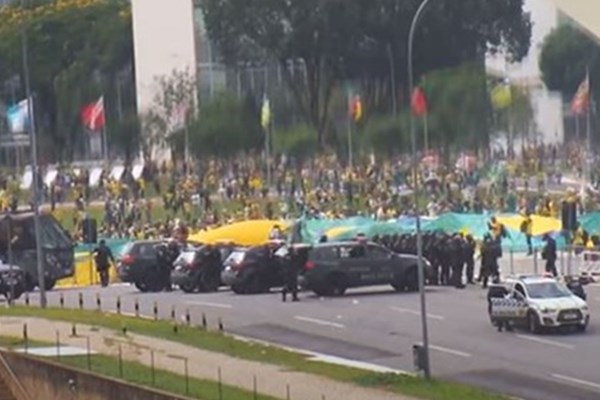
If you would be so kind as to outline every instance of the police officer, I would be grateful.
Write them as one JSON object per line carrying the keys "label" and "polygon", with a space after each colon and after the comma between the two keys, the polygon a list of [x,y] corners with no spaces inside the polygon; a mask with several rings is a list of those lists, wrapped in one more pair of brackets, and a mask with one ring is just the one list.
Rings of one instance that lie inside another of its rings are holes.
{"label": "police officer", "polygon": [[483,287],[487,289],[489,277],[492,276],[493,280],[498,282],[499,278],[499,268],[498,264],[499,252],[497,241],[493,239],[489,233],[484,236],[481,251],[481,270],[480,274],[482,279]]}
{"label": "police officer", "polygon": [[460,234],[456,233],[452,238],[451,253],[452,280],[452,284],[457,288],[464,288],[462,278],[464,267],[463,240]]}
{"label": "police officer", "polygon": [[99,245],[94,251],[94,257],[97,271],[100,277],[102,287],[107,287],[109,282],[109,272],[110,264],[115,262],[113,255],[110,249],[106,244],[105,240],[103,239],[99,241]]}
{"label": "police officer", "polygon": [[298,293],[298,275],[305,263],[305,253],[301,247],[295,246],[291,246],[283,266],[284,270],[284,285],[282,291],[282,301],[286,302],[288,293],[292,293],[292,302],[299,302]]}
{"label": "police officer", "polygon": [[557,257],[557,248],[555,240],[548,234],[545,234],[543,238],[545,245],[542,252],[542,258],[546,261],[545,270],[547,273],[551,273],[555,278],[557,275],[556,263]]}
{"label": "police officer", "polygon": [[466,266],[466,275],[468,284],[474,284],[474,266],[475,262],[474,259],[476,243],[472,235],[468,234],[465,239],[463,245],[463,254]]}

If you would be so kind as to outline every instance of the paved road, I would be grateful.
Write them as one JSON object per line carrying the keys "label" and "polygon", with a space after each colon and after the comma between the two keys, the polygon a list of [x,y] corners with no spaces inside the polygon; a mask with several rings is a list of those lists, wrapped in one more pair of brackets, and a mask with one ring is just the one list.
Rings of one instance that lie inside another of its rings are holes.
{"label": "paved road", "polygon": [[[103,309],[115,309],[117,295],[121,298],[123,311],[133,313],[135,299],[139,301],[141,314],[151,316],[154,302],[158,303],[160,318],[169,318],[172,306],[177,308],[177,318],[183,318],[186,308],[190,311],[192,323],[199,324],[204,312],[211,326],[216,327],[218,318],[222,318],[226,331],[293,347],[403,370],[412,370],[412,345],[421,340],[418,294],[397,294],[385,286],[351,291],[343,298],[324,299],[305,293],[300,303],[281,303],[278,294],[239,296],[225,290],[218,293],[186,295],[178,291],[169,293],[141,294],[130,286],[118,285],[107,289],[93,288],[83,290],[85,308],[95,308],[96,294],[100,293]],[[470,287],[465,290],[437,287],[427,289],[432,371],[435,376],[487,387],[529,400],[595,400],[600,398],[600,370],[597,365],[600,354],[600,323],[593,320],[586,334],[549,334],[533,336],[523,332],[499,333],[490,325],[486,312],[485,292],[480,287]],[[77,307],[79,288],[49,293],[49,305],[58,306],[61,292],[67,307]],[[600,314],[600,286],[588,286],[592,316]],[[30,301],[37,300],[34,294]]]}

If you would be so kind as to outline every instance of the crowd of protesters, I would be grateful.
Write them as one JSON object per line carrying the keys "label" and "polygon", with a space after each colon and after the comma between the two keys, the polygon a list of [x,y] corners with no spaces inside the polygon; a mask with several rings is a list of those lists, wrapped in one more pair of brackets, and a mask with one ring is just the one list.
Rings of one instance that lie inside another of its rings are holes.
{"label": "crowd of protesters", "polygon": [[[266,218],[292,218],[300,216],[319,218],[339,218],[361,215],[383,220],[415,213],[414,191],[415,180],[409,157],[379,159],[366,157],[350,169],[333,154],[300,161],[281,156],[273,159],[270,184],[266,180],[266,167],[261,157],[240,157],[234,160],[211,160],[194,165],[146,161],[142,169],[126,168],[117,175],[109,169],[103,170],[94,183],[90,179],[91,169],[58,168],[52,180],[41,187],[45,201],[53,211],[63,203],[70,203],[76,210],[72,226],[76,227],[91,206],[102,209],[102,233],[109,237],[147,237],[169,231],[178,218],[197,230],[213,227],[239,220]],[[583,172],[581,152],[572,146],[533,146],[522,149],[519,158],[498,151],[490,156],[469,156],[469,162],[459,165],[460,158],[422,155],[416,182],[423,190],[418,198],[420,210],[432,216],[447,212],[474,213],[522,212],[553,216],[559,215],[557,201],[547,189],[548,184],[560,184],[565,170],[578,177]],[[0,180],[0,210],[16,209],[25,196],[18,179],[8,176]],[[597,206],[590,195],[588,209]]]}

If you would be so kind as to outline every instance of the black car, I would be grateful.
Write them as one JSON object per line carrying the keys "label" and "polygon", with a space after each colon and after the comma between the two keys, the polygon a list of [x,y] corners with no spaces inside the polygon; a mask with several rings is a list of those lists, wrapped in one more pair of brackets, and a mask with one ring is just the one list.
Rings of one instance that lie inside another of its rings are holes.
{"label": "black car", "polygon": [[[309,249],[308,259],[299,278],[300,285],[304,289],[313,291],[320,296],[343,295],[347,289],[374,285],[391,284],[396,291],[418,291],[418,280],[417,257],[413,255],[397,254],[386,248],[374,243],[357,241],[355,242],[338,242],[318,244]],[[428,261],[424,259],[425,276],[429,276],[431,267]]]}
{"label": "black car", "polygon": [[12,269],[9,265],[0,262],[0,293],[8,300],[17,300],[26,290],[26,279],[25,272],[20,267],[12,265]]}
{"label": "black car", "polygon": [[231,252],[224,264],[224,269],[221,276],[222,281],[225,285],[230,286],[234,293],[239,294],[252,294],[268,292],[271,288],[283,286],[283,259],[276,254],[281,245],[273,244],[268,244],[249,248],[237,248]]}
{"label": "black car", "polygon": [[119,278],[122,282],[131,283],[135,285],[137,289],[143,292],[151,292],[163,290],[167,284],[161,273],[158,257],[158,247],[164,242],[158,241],[136,241],[127,244],[120,255],[117,258],[117,270]]}
{"label": "black car", "polygon": [[234,247],[227,245],[218,245],[212,246],[191,247],[183,251],[179,256],[174,263],[171,278],[172,283],[177,286],[186,293],[201,292],[213,292],[218,290],[221,285],[221,274],[223,270],[223,260],[226,260],[234,249]]}

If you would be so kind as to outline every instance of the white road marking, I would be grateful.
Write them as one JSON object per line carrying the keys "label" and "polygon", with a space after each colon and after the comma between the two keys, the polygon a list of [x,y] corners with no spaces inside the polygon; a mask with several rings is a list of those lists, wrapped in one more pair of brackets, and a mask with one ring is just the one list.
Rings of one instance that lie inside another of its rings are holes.
{"label": "white road marking", "polygon": [[575,348],[573,345],[563,343],[551,340],[545,339],[540,338],[529,335],[516,334],[515,336],[519,338],[546,345],[550,345],[555,346],[561,348],[572,350]]}
{"label": "white road marking", "polygon": [[[406,313],[411,314],[417,316],[421,316],[421,312],[416,310],[409,309],[397,307],[390,307],[391,310],[396,311],[402,313]],[[445,320],[445,317],[439,315],[427,313],[427,317],[434,320],[438,320],[442,321]]]}
{"label": "white road marking", "polygon": [[186,301],[186,304],[209,307],[225,309],[231,309],[234,307],[230,304],[220,303],[205,302],[199,301]]}
{"label": "white road marking", "polygon": [[299,316],[295,316],[294,319],[301,321],[315,324],[323,326],[327,326],[336,328],[340,329],[344,329],[345,325],[333,322],[318,319],[307,317]]}
{"label": "white road marking", "polygon": [[440,346],[430,344],[429,347],[431,350],[435,350],[441,352],[465,358],[469,358],[473,356],[469,353],[468,353],[461,351]]}
{"label": "white road marking", "polygon": [[551,374],[552,377],[568,382],[580,385],[591,387],[596,389],[600,389],[600,384],[587,381],[559,374]]}

